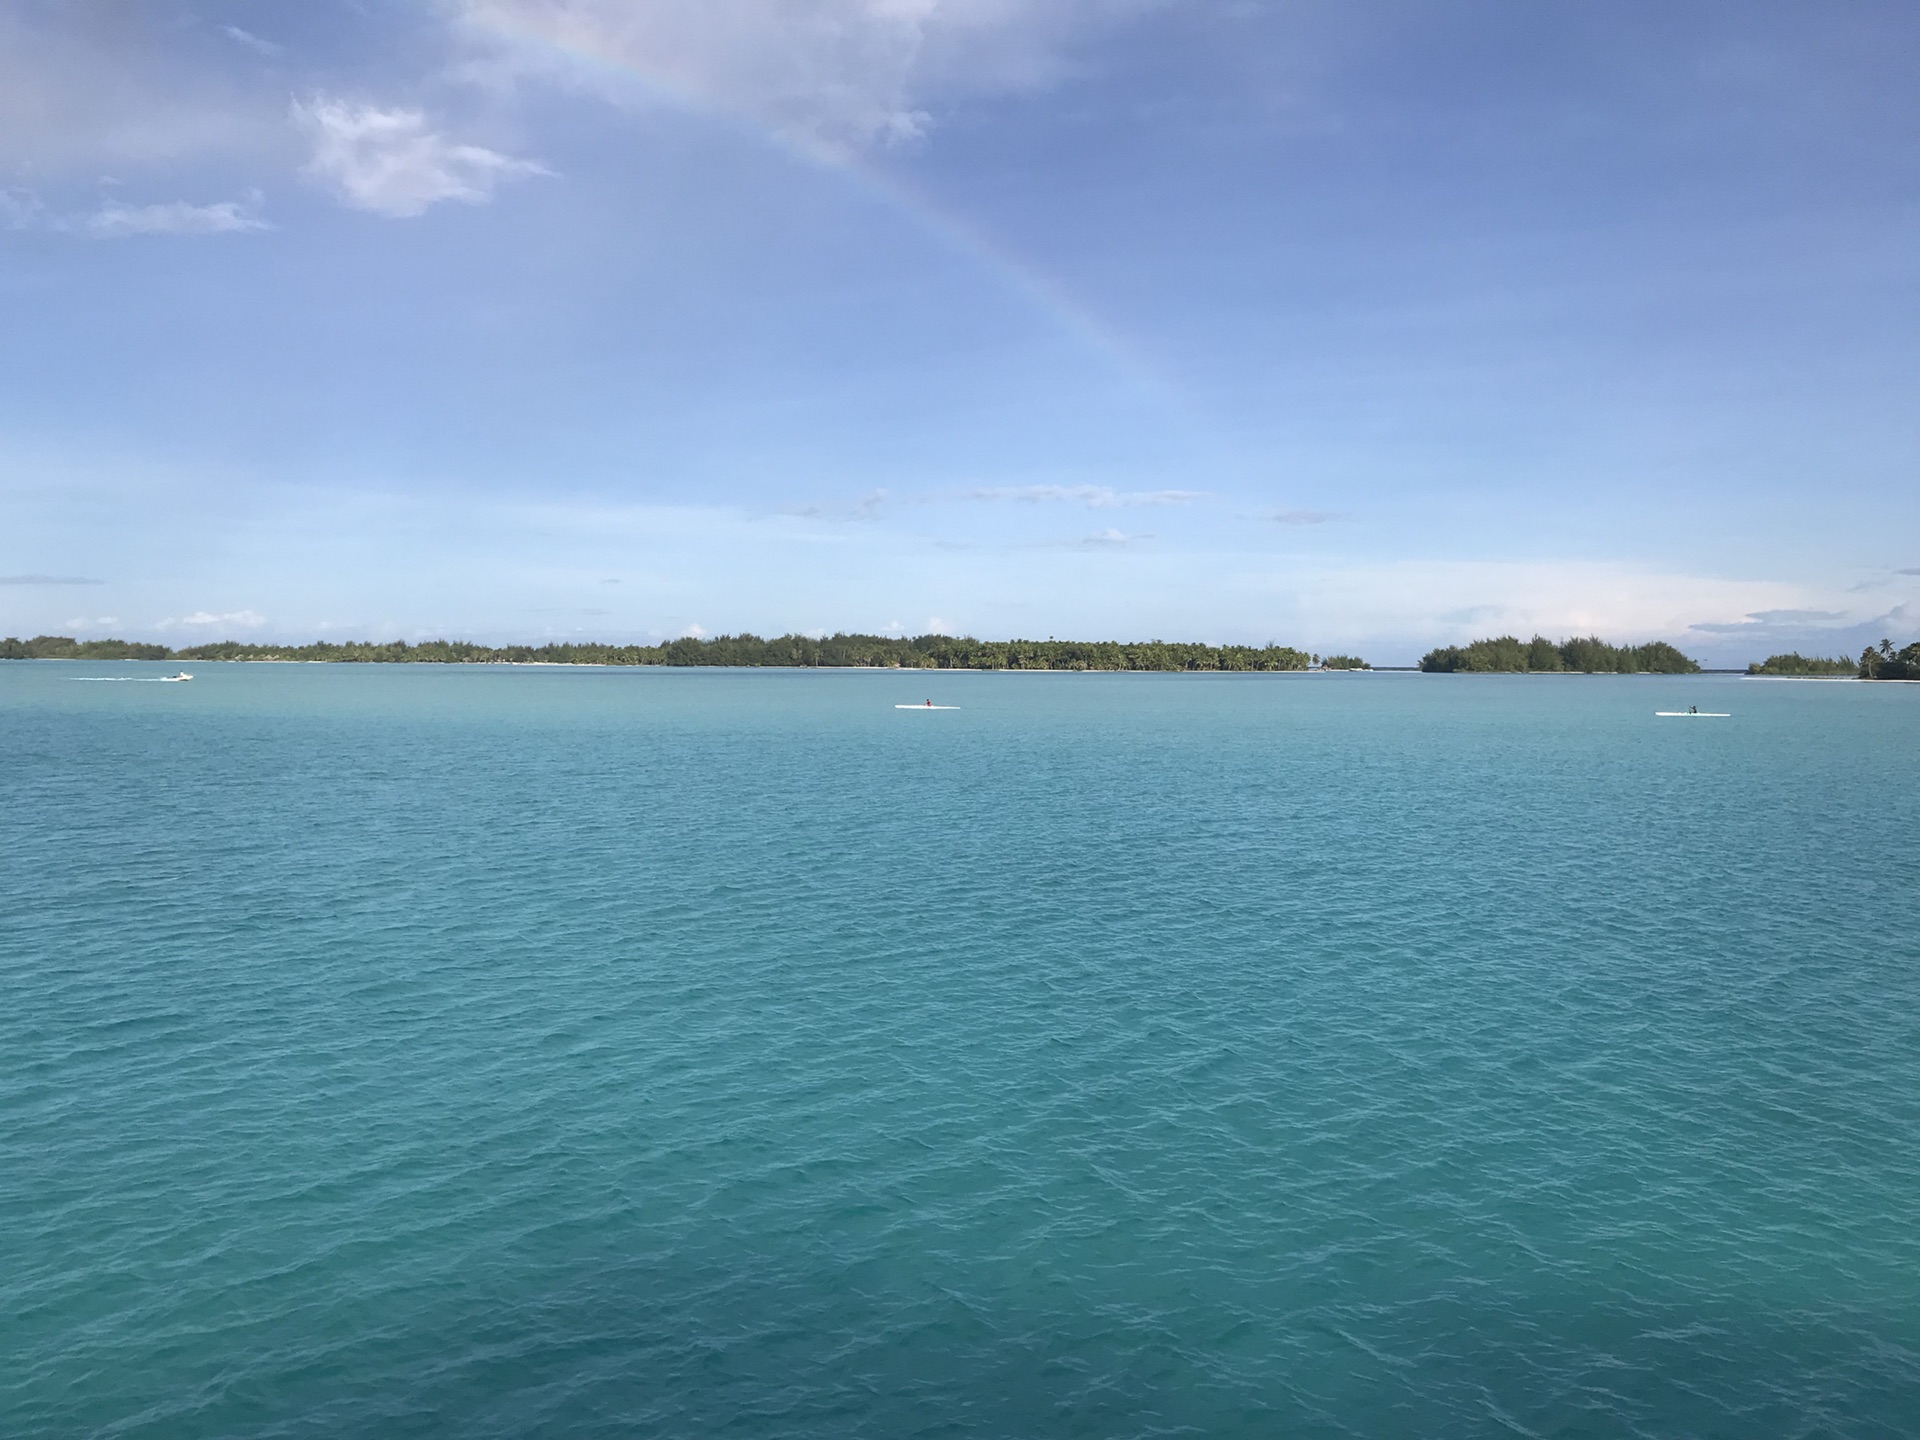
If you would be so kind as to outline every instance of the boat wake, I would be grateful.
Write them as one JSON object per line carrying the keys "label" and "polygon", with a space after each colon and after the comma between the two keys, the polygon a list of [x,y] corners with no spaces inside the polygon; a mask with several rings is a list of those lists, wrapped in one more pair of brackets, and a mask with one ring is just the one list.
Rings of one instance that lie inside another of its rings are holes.
{"label": "boat wake", "polygon": [[191,680],[193,676],[184,672],[177,675],[158,677],[113,676],[109,677],[88,676],[84,677],[65,677],[71,681],[83,683],[178,683]]}

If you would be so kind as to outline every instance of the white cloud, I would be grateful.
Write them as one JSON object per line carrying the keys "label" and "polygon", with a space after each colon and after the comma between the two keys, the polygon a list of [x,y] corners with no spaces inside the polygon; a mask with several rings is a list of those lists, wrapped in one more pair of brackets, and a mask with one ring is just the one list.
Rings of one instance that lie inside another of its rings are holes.
{"label": "white cloud", "polygon": [[1775,609],[1752,612],[1740,620],[1728,621],[1697,622],[1690,628],[1703,632],[1733,634],[1759,629],[1786,626],[1814,626],[1848,621],[1853,618],[1845,611],[1807,609]]}
{"label": "white cloud", "polygon": [[85,232],[97,238],[116,238],[141,234],[201,235],[270,230],[272,226],[259,215],[259,198],[255,196],[247,201],[228,201],[202,205],[179,202],[131,206],[110,200],[82,223]]}
{"label": "white cloud", "polygon": [[53,212],[32,191],[0,189],[0,228],[86,234],[94,238],[109,239],[145,234],[202,235],[268,230],[274,228],[260,214],[261,197],[257,192],[245,200],[196,205],[183,201],[138,205],[108,199],[92,214],[74,215]]}
{"label": "white cloud", "polygon": [[1736,620],[1756,612],[1821,608],[1828,594],[1810,586],[1663,571],[1625,562],[1565,560],[1512,562],[1432,561],[1337,562],[1281,566],[1239,578],[1250,610],[1269,602],[1294,633],[1315,636],[1316,646],[1455,643],[1500,634],[1564,636],[1596,634],[1615,642],[1664,639],[1684,644],[1707,624]]}
{"label": "white cloud", "polygon": [[285,47],[267,40],[240,27],[232,25],[221,26],[221,32],[230,39],[264,56],[275,57],[285,54]]}
{"label": "white cloud", "polygon": [[[196,611],[181,618],[177,623],[188,626],[201,627],[220,625],[242,628],[256,628],[266,623],[266,617],[250,609],[221,613],[211,613],[204,610]],[[161,628],[165,628],[170,622],[163,622]]]}
{"label": "white cloud", "polygon": [[453,141],[431,128],[423,111],[385,108],[320,96],[292,105],[291,119],[308,137],[313,147],[307,173],[328,184],[351,207],[395,218],[417,216],[438,202],[485,203],[503,180],[548,173],[542,166],[480,146]]}
{"label": "white cloud", "polygon": [[695,623],[686,626],[680,633],[680,638],[701,639],[707,637],[708,631],[699,624]]}
{"label": "white cloud", "polygon": [[1025,503],[1060,502],[1076,503],[1095,509],[1164,505],[1183,505],[1204,497],[1205,492],[1174,489],[1147,491],[1119,491],[1107,486],[1085,485],[1028,485],[1014,486],[982,487],[966,492],[964,498],[976,501],[1013,501]]}
{"label": "white cloud", "polygon": [[[1165,0],[437,0],[429,9],[450,18],[456,75],[549,80],[593,89],[618,103],[667,101],[725,114],[816,155],[837,156],[920,137],[943,107],[970,96],[1038,88],[1067,74],[1066,58],[1078,37]],[[45,187],[60,179],[223,156],[246,160],[259,174],[288,163],[289,137],[273,118],[285,105],[286,47],[238,24],[207,24],[219,46],[183,43],[180,22],[164,7],[129,6],[122,0],[63,0],[58,4],[0,5],[0,169]],[[542,171],[500,150],[447,137],[418,110],[320,98],[294,109],[312,147],[309,170],[356,207],[385,215],[412,216],[441,201],[482,202],[505,180]],[[234,52],[243,48],[277,63],[234,64]],[[0,199],[0,228],[19,223],[12,205]]]}
{"label": "white cloud", "polygon": [[785,508],[782,513],[800,518],[872,521],[882,517],[889,500],[889,491],[882,487],[873,489],[849,504],[821,503],[808,503]]}
{"label": "white cloud", "polygon": [[[826,156],[915,139],[932,123],[927,107],[969,93],[1033,88],[1061,74],[1063,46],[1075,33],[1143,8],[1143,0],[645,0],[456,0],[466,29],[494,63],[520,74],[548,74],[599,89],[613,97],[669,95],[747,118],[801,148]],[[562,56],[586,57],[593,63],[569,65]]]}

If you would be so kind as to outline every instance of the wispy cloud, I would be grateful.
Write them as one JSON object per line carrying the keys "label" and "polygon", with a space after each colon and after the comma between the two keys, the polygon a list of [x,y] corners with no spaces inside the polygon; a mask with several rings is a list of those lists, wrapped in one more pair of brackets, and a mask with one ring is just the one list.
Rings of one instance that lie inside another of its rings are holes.
{"label": "wispy cloud", "polygon": [[259,213],[260,198],[256,195],[248,200],[196,205],[182,201],[135,206],[109,201],[82,222],[80,228],[95,238],[119,238],[137,235],[207,235],[269,230],[273,228]]}
{"label": "wispy cloud", "polygon": [[1920,576],[1920,567],[1914,567],[1912,568],[1904,568],[1896,570],[1895,573],[1906,576]]}
{"label": "wispy cloud", "polygon": [[1725,622],[1698,622],[1688,628],[1696,631],[1718,634],[1738,634],[1750,630],[1786,627],[1824,627],[1853,620],[1846,612],[1808,609],[1774,609],[1750,612],[1740,620]]}
{"label": "wispy cloud", "polygon": [[219,625],[240,628],[256,628],[265,624],[267,617],[249,608],[232,612],[214,613],[203,610],[192,612],[176,621],[162,621],[160,628],[169,628],[175,624],[200,628]]}
{"label": "wispy cloud", "polygon": [[91,578],[30,573],[26,574],[0,576],[0,586],[97,586],[106,582]]}
{"label": "wispy cloud", "polygon": [[229,24],[221,27],[221,33],[235,42],[264,56],[277,57],[285,53],[285,46],[269,41],[238,26]]}
{"label": "wispy cloud", "polygon": [[884,488],[875,488],[850,503],[809,503],[786,508],[782,513],[802,518],[833,519],[868,521],[881,518],[889,499],[889,492]]}
{"label": "wispy cloud", "polygon": [[981,502],[1073,503],[1096,509],[1166,505],[1184,505],[1205,497],[1206,492],[1174,489],[1147,491],[1120,491],[1111,487],[1091,485],[1030,485],[983,487],[964,492],[962,499]]}
{"label": "wispy cloud", "polygon": [[[1074,36],[1146,5],[1129,0],[682,0],[459,0],[465,32],[486,64],[515,73],[560,79],[619,100],[665,91],[746,119],[798,147],[827,156],[915,140],[931,127],[930,106],[971,93],[1036,88],[1063,73],[1061,55]],[[645,93],[623,78],[635,72],[654,82]],[[599,64],[573,65],[565,56],[592,56]]]}
{"label": "wispy cloud", "polygon": [[[1724,623],[1767,610],[1813,609],[1831,601],[1831,595],[1780,582],[1739,580],[1654,570],[1630,563],[1573,559],[1529,561],[1340,561],[1267,567],[1227,577],[1221,593],[1238,593],[1249,612],[1262,613],[1270,596],[1275,617],[1287,616],[1300,634],[1316,635],[1321,646],[1404,644],[1413,655],[1432,644],[1462,642],[1485,635],[1545,633],[1551,637],[1595,633],[1616,642],[1661,638],[1680,642],[1701,623]],[[1708,642],[1743,651],[1753,648],[1752,631]]]}
{"label": "wispy cloud", "polygon": [[1904,634],[1913,623],[1909,606],[1898,605],[1874,615],[1812,608],[1782,608],[1751,611],[1738,620],[1694,622],[1680,638],[1684,647],[1688,636],[1695,636],[1703,647],[1737,646],[1739,651],[1728,651],[1732,658],[1758,659],[1767,654],[1794,650],[1809,654],[1850,654],[1882,637]]}
{"label": "wispy cloud", "polygon": [[1117,549],[1141,543],[1155,538],[1150,534],[1140,533],[1129,534],[1115,528],[1106,528],[1082,537],[1074,543],[1078,548],[1093,549]]}
{"label": "wispy cloud", "polygon": [[454,141],[430,127],[424,112],[402,108],[388,109],[321,96],[292,103],[291,119],[313,145],[307,173],[329,186],[349,206],[393,218],[414,217],[439,202],[486,203],[498,185],[510,179],[553,173],[535,162],[515,158],[481,146]]}
{"label": "wispy cloud", "polygon": [[1270,522],[1284,526],[1313,526],[1329,523],[1344,518],[1337,512],[1301,509],[1290,509],[1267,513],[1263,518]]}
{"label": "wispy cloud", "polygon": [[184,201],[134,205],[110,199],[90,214],[71,215],[55,212],[29,190],[0,190],[0,228],[79,234],[98,239],[112,239],[140,235],[208,235],[269,230],[273,228],[260,213],[262,198],[257,191],[245,199],[198,205]]}

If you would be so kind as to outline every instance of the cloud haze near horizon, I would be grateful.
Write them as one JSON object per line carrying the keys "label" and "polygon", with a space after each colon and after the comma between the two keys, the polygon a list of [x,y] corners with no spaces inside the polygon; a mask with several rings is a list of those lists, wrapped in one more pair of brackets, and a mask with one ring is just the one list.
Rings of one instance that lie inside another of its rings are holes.
{"label": "cloud haze near horizon", "polygon": [[1453,7],[1071,0],[453,0],[415,7],[25,2],[0,16],[0,366],[0,631],[235,635],[653,639],[689,631],[842,629],[1285,642],[1404,663],[1430,644],[1503,631],[1672,640],[1712,663],[1741,663],[1780,648],[1838,652],[1915,629],[1920,287],[1920,104],[1904,65],[1920,32],[1910,6],[1626,4],[1599,14],[1500,2]]}

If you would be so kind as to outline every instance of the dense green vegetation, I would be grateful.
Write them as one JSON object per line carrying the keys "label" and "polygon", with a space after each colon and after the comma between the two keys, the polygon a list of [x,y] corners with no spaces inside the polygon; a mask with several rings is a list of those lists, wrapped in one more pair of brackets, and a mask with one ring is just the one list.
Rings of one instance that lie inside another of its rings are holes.
{"label": "dense green vegetation", "polygon": [[1419,669],[1430,672],[1547,673],[1555,672],[1695,674],[1700,668],[1696,662],[1662,641],[1639,646],[1616,647],[1595,637],[1573,638],[1556,644],[1537,634],[1531,641],[1523,643],[1513,636],[1477,640],[1466,646],[1451,646],[1434,649],[1422,658]]}
{"label": "dense green vegetation", "polygon": [[1749,665],[1748,674],[1758,676],[1852,676],[1857,672],[1855,662],[1842,658],[1806,657],[1794,652],[1770,656],[1766,661]]}
{"label": "dense green vegetation", "polygon": [[1890,640],[1883,639],[1877,649],[1871,646],[1864,650],[1859,662],[1857,673],[1862,679],[1896,680],[1920,680],[1920,641],[1913,642],[1896,651]]}
{"label": "dense green vegetation", "polygon": [[0,659],[162,660],[171,658],[172,653],[166,646],[108,639],[87,641],[78,641],[70,637],[42,635],[26,640],[9,637],[0,640]]}
{"label": "dense green vegetation", "polygon": [[[1213,671],[1299,671],[1315,662],[1330,670],[1371,669],[1360,656],[1311,656],[1287,646],[1219,646],[1173,642],[990,641],[937,635],[904,638],[840,633],[821,639],[792,634],[771,639],[744,634],[646,645],[559,643],[490,647],[462,641],[320,642],[304,645],[258,644],[228,641],[179,648],[113,639],[81,640],[63,636],[0,639],[0,659],[158,660],[261,660],[362,663],[526,663],[614,665],[855,667],[981,670]],[[1420,662],[1421,671],[1505,673],[1695,673],[1699,664],[1664,642],[1618,647],[1591,636],[1554,643],[1538,635],[1525,643],[1510,635],[1431,650]],[[1787,653],[1748,666],[1749,675],[1858,675],[1862,678],[1920,680],[1920,641],[1897,650],[1885,639],[1855,662]]]}
{"label": "dense green vegetation", "polygon": [[1309,655],[1286,646],[1246,647],[1164,642],[982,641],[970,638],[927,635],[910,639],[840,633],[822,640],[793,634],[772,639],[745,634],[701,639],[684,638],[656,646],[576,643],[490,647],[464,642],[323,642],[296,646],[228,641],[170,650],[163,646],[50,637],[0,642],[0,658],[43,658],[315,661],[357,663],[523,663],[700,666],[897,667],[922,669],[1162,671],[1295,671],[1309,668]]}

